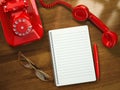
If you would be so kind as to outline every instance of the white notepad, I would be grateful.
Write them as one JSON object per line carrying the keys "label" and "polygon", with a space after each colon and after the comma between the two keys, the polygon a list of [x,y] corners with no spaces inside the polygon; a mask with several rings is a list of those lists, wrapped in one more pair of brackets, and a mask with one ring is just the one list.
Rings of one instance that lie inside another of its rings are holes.
{"label": "white notepad", "polygon": [[61,29],[51,30],[49,32],[49,37],[51,49],[53,65],[54,73],[55,78],[56,86],[61,86],[75,84],[89,82],[96,81],[96,77],[95,72],[93,58],[92,53],[90,40],[88,28],[87,26],[76,26],[78,27],[73,27]]}

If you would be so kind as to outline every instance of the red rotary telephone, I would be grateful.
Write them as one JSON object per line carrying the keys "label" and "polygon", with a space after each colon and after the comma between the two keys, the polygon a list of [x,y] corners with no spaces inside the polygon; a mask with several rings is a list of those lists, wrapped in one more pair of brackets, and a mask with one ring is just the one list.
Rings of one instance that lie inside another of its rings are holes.
{"label": "red rotary telephone", "polygon": [[[1,7],[0,5],[0,16],[2,24],[4,31],[5,36],[8,43],[13,46],[16,46],[28,43],[29,42],[31,42],[35,40],[41,39],[41,38],[43,35],[43,30],[42,26],[41,21],[38,14],[35,2],[34,0],[7,0],[5,4],[4,2]],[[117,34],[109,30],[109,29],[105,24],[89,11],[87,7],[83,5],[79,5],[75,7],[73,7],[69,4],[68,3],[61,0],[57,0],[54,2],[50,4],[45,4],[43,0],[39,0],[42,6],[46,8],[51,8],[57,5],[63,5],[70,9],[73,13],[73,16],[76,20],[81,21],[90,20],[94,24],[103,32],[102,39],[103,44],[107,47],[110,48],[114,47],[117,43],[118,42],[118,38]],[[11,26],[10,24],[11,22]]]}
{"label": "red rotary telephone", "polygon": [[1,5],[0,8],[0,16],[3,29],[4,34],[7,42],[12,46],[16,46],[21,45],[32,42],[33,41],[41,39],[43,35],[43,29],[41,21],[37,10],[35,1],[33,0],[6,0],[6,2]]}

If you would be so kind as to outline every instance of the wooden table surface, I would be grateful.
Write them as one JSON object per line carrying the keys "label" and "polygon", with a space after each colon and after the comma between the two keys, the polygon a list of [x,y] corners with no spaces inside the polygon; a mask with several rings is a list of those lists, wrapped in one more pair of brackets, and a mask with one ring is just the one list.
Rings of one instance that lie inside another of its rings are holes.
{"label": "wooden table surface", "polygon": [[[118,44],[114,48],[110,49],[104,47],[101,41],[101,37],[102,33],[90,22],[89,21],[83,22],[78,22],[74,20],[70,11],[62,6],[58,6],[48,10],[40,6],[40,5],[37,1],[37,4],[42,21],[44,29],[45,34],[42,40],[40,40],[30,44],[14,48],[10,47],[6,42],[3,33],[1,25],[0,28],[0,90],[74,90],[120,90],[120,0],[66,0],[64,1],[68,2],[74,6],[75,6],[79,4],[83,4],[88,6],[91,12],[92,12],[104,22],[110,29],[118,34],[119,40]],[[56,87],[54,81],[44,82],[35,77],[34,71],[24,68],[20,63],[17,58],[18,51],[21,51],[29,58],[39,67],[53,77],[53,70],[51,62],[51,55],[48,36],[48,31],[52,29],[62,28],[69,27],[77,26],[81,26],[82,25],[88,25],[89,27],[92,45],[95,43],[97,43],[99,50],[100,68],[101,78],[100,76],[100,81],[98,81],[91,83],[80,84],[62,87]],[[55,0],[46,0],[48,3],[53,1]]]}

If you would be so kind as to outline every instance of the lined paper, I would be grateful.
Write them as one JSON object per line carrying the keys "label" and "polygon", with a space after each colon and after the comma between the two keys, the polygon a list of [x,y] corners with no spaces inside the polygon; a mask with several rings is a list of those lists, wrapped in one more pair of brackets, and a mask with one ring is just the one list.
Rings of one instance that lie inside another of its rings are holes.
{"label": "lined paper", "polygon": [[95,81],[96,79],[94,67],[94,64],[92,55],[90,39],[89,34],[88,27],[86,26],[79,26],[75,27],[61,29],[51,30],[49,32],[49,37],[51,49],[52,56],[53,66],[55,77],[56,86],[60,86],[67,85],[75,84],[88,82]]}

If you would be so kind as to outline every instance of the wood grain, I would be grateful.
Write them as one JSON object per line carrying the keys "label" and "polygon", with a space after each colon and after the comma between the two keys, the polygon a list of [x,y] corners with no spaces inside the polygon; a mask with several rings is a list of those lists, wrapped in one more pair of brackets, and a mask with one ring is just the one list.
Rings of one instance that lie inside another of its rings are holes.
{"label": "wood grain", "polygon": [[[90,22],[89,21],[83,22],[78,22],[73,19],[71,12],[67,9],[61,6],[58,6],[48,10],[40,6],[39,2],[37,2],[39,13],[41,17],[44,29],[45,34],[43,38],[43,39],[30,44],[14,48],[10,47],[6,42],[3,33],[1,25],[0,28],[0,90],[74,90],[120,90],[120,16],[120,0],[66,0],[64,1],[68,2],[74,6],[75,6],[79,4],[84,4],[88,6],[91,12],[92,12],[104,22],[110,29],[118,34],[119,40],[117,46],[111,49],[105,48],[102,43],[101,41],[101,37],[102,33]],[[81,84],[69,86],[61,87],[56,87],[54,83],[54,81],[49,82],[45,82],[38,80],[34,74],[34,71],[24,68],[17,59],[17,55],[18,51],[21,51],[29,58],[38,66],[53,77],[53,71],[51,61],[51,56],[49,43],[48,36],[48,31],[52,29],[62,28],[69,27],[77,26],[81,26],[82,25],[87,25],[89,26],[92,45],[95,43],[97,43],[99,49],[100,67],[101,78],[100,81],[95,82],[91,83]],[[53,0],[44,0],[48,2],[51,2],[55,0]]]}

